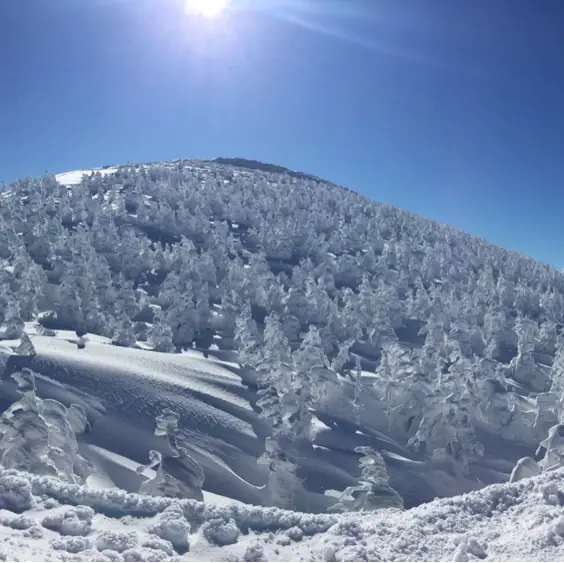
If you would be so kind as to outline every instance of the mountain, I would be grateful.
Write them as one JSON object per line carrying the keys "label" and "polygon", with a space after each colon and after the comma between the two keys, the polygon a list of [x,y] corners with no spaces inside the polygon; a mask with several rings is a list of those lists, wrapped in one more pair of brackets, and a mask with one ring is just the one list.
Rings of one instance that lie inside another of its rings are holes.
{"label": "mountain", "polygon": [[[514,550],[492,538],[484,519],[499,511],[499,525],[514,525],[513,499],[491,505],[492,499],[527,490],[526,514],[540,510],[538,487],[546,487],[547,504],[561,504],[555,482],[561,465],[564,370],[564,276],[555,269],[423,217],[370,201],[358,194],[309,175],[257,161],[223,158],[115,166],[22,180],[3,192],[0,210],[0,358],[2,364],[0,438],[0,506],[22,515],[6,518],[0,524],[34,538],[43,557],[76,553],[85,558],[127,559],[224,556],[224,551],[247,560],[299,557],[368,558],[481,557],[466,528],[469,506],[475,506],[476,543],[500,558],[534,554],[532,543]],[[408,521],[438,537],[432,545],[413,534],[396,551],[373,537]],[[542,556],[557,557],[561,525],[538,525],[538,534],[549,534]],[[450,507],[448,543],[435,520]],[[256,522],[271,517],[276,547]],[[347,548],[362,535],[368,542],[363,553]],[[338,547],[321,546],[337,529]],[[127,516],[121,531],[113,529],[116,517]],[[354,515],[358,510],[371,511],[369,519]],[[148,525],[159,531],[145,537]]]}

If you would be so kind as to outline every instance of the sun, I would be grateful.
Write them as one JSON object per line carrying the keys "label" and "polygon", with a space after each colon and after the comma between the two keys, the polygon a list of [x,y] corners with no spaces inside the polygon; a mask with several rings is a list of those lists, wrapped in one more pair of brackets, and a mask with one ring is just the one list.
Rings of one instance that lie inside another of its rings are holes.
{"label": "sun", "polygon": [[206,18],[210,19],[218,17],[229,7],[230,0],[185,0],[185,10],[187,14],[197,14]]}

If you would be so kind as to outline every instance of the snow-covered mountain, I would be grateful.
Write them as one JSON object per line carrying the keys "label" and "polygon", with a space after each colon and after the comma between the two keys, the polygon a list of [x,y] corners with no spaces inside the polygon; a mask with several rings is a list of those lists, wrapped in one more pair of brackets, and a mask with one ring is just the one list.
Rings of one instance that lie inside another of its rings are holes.
{"label": "snow-covered mountain", "polygon": [[[306,174],[241,158],[115,166],[22,180],[3,193],[0,209],[0,357],[1,361],[0,478],[0,519],[14,547],[29,542],[29,557],[128,560],[235,557],[251,560],[301,558],[308,560],[474,558],[562,558],[557,481],[564,445],[560,423],[564,406],[564,275],[554,269],[409,212],[371,202],[358,194]],[[535,541],[509,536],[520,527],[518,510],[535,520]],[[508,528],[494,538],[491,523]]]}

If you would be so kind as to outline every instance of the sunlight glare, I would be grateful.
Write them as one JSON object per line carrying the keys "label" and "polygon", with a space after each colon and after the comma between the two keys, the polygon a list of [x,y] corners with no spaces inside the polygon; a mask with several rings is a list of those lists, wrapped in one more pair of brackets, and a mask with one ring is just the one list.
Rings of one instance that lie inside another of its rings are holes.
{"label": "sunlight glare", "polygon": [[185,12],[188,14],[197,14],[206,18],[210,19],[218,17],[229,7],[230,0],[185,0]]}

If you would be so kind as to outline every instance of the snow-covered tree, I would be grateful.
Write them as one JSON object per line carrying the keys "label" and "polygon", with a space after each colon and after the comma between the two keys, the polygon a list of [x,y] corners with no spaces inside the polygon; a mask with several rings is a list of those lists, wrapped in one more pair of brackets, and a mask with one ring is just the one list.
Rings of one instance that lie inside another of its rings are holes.
{"label": "snow-covered tree", "polygon": [[297,465],[292,458],[292,452],[288,455],[288,450],[285,444],[281,444],[278,438],[267,438],[265,445],[265,451],[258,460],[259,464],[267,465],[269,469],[269,476],[264,495],[265,504],[276,507],[290,510],[295,509],[297,504],[304,495],[304,490],[303,485],[297,475]]}
{"label": "snow-covered tree", "polygon": [[25,328],[25,325],[19,314],[19,306],[14,301],[10,300],[6,305],[4,312],[4,320],[2,328],[0,330],[0,337],[5,340],[21,338]]}
{"label": "snow-covered tree", "polygon": [[22,356],[26,356],[30,357],[36,355],[36,351],[34,346],[27,332],[22,331],[20,339],[21,338],[19,346],[14,349],[15,354]]}
{"label": "snow-covered tree", "polygon": [[[189,454],[187,450],[178,444],[179,420],[179,415],[170,409],[165,409],[156,419],[155,435],[164,437],[166,444],[166,454],[155,450],[149,450],[150,463],[146,465],[142,465],[137,468],[137,473],[142,474],[147,470],[155,470],[154,476],[142,483],[139,492],[146,495],[203,500],[202,488],[205,478],[204,473],[199,463]],[[170,474],[166,467],[173,464],[182,470],[182,479],[178,479]]]}
{"label": "snow-covered tree", "polygon": [[165,322],[162,312],[159,310],[155,317],[153,324],[148,334],[148,341],[155,351],[162,352],[172,352],[176,349],[173,343],[173,335],[171,327]]}
{"label": "snow-covered tree", "polygon": [[327,367],[329,362],[324,352],[322,340],[318,329],[315,325],[310,325],[309,329],[303,336],[299,349],[294,352],[293,357],[294,363],[305,373],[315,367]]}
{"label": "snow-covered tree", "polygon": [[16,381],[18,390],[23,394],[22,399],[12,404],[3,414],[0,420],[0,462],[4,467],[42,475],[50,475],[71,483],[83,483],[88,475],[89,469],[87,462],[78,453],[76,434],[84,432],[87,422],[83,409],[75,404],[69,409],[54,399],[41,399],[36,395],[35,374],[25,367],[21,372],[12,373],[12,378]]}
{"label": "snow-covered tree", "polygon": [[262,338],[263,344],[261,349],[260,358],[256,367],[259,377],[259,383],[263,384],[276,384],[277,387],[281,387],[277,379],[276,370],[284,365],[290,365],[292,360],[291,349],[288,340],[285,336],[279,316],[272,312],[265,320],[265,325]]}
{"label": "snow-covered tree", "polygon": [[235,342],[239,355],[239,363],[242,365],[253,367],[258,360],[260,353],[261,340],[257,325],[252,316],[251,304],[247,302],[236,319],[235,336]]}
{"label": "snow-covered tree", "polygon": [[355,341],[350,339],[340,343],[338,347],[338,352],[331,363],[331,369],[337,373],[341,373],[345,366],[350,360],[350,349]]}
{"label": "snow-covered tree", "polygon": [[329,510],[342,512],[359,511],[374,511],[385,508],[403,508],[403,499],[389,484],[389,478],[384,460],[381,454],[370,447],[360,446],[355,448],[355,452],[361,454],[359,461],[361,473],[359,480],[359,485],[347,487],[339,499],[338,503],[332,506]]}
{"label": "snow-covered tree", "polygon": [[553,359],[550,376],[550,391],[558,396],[561,400],[564,399],[564,341],[559,340],[557,344],[556,352]]}
{"label": "snow-covered tree", "polygon": [[545,454],[540,463],[540,465],[543,471],[549,471],[564,467],[564,425],[560,424],[556,424],[549,430],[547,438],[541,442],[537,451],[537,455],[541,452],[541,448],[544,448]]}
{"label": "snow-covered tree", "polygon": [[518,354],[512,361],[511,365],[514,373],[514,378],[520,382],[530,386],[534,391],[545,391],[548,385],[548,380],[539,369],[539,367],[534,356],[536,337],[538,333],[538,327],[536,322],[521,316],[517,320],[514,327],[518,337]]}

